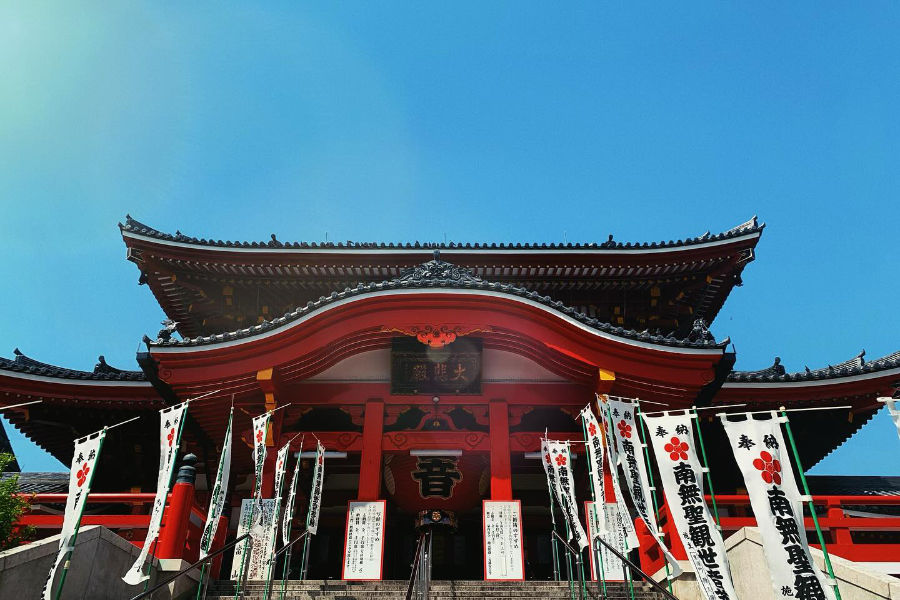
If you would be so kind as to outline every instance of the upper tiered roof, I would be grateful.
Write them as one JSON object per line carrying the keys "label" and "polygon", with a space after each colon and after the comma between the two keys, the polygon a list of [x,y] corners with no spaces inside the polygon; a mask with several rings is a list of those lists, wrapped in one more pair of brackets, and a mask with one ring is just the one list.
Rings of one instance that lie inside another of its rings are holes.
{"label": "upper tiered roof", "polygon": [[591,318],[617,326],[686,338],[697,318],[712,322],[734,285],[740,285],[742,269],[754,258],[754,249],[765,226],[752,219],[722,233],[654,243],[623,243],[610,239],[601,243],[490,243],[462,243],[280,242],[274,234],[269,242],[231,242],[164,233],[128,217],[119,227],[129,251],[127,257],[141,269],[140,282],[148,284],[168,316],[177,323],[178,332],[191,337],[221,333],[253,325],[292,311],[321,296],[357,286],[391,280],[428,259],[434,250],[485,280],[514,285],[558,300]]}

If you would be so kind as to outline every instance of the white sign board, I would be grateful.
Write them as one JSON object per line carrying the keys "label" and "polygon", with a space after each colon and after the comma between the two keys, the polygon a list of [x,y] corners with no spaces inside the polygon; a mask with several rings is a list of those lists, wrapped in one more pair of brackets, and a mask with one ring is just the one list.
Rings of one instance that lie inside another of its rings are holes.
{"label": "white sign board", "polygon": [[385,501],[349,501],[344,551],[342,580],[381,580],[382,574],[385,516]]}
{"label": "white sign board", "polygon": [[483,501],[484,580],[524,580],[524,562],[522,540],[521,509],[521,501]]}
{"label": "white sign board", "polygon": [[[231,571],[231,580],[240,580],[240,571],[243,560],[243,555],[248,546],[253,542],[253,548],[249,559],[248,580],[257,580],[268,579],[268,557],[272,554],[275,540],[267,536],[263,538],[249,538],[236,546]],[[272,526],[272,521],[275,510],[276,499],[261,499],[262,514],[254,516],[254,521],[261,524],[268,529]],[[251,498],[242,500],[237,536],[242,536],[250,530],[250,512],[255,500]],[[260,516],[261,520],[256,519]]]}
{"label": "white sign board", "polygon": [[[588,536],[591,541],[591,548],[597,546],[595,536],[602,535],[602,539],[624,555],[626,554],[625,541],[625,530],[621,523],[622,517],[617,503],[604,503],[603,508],[608,528],[604,531],[598,531],[593,509],[594,501],[585,502],[586,520],[588,527]],[[607,548],[601,544],[600,553],[603,573],[607,581],[624,581],[624,566],[620,559]],[[597,560],[597,554],[593,549],[590,553],[591,581],[598,581],[601,568]]]}

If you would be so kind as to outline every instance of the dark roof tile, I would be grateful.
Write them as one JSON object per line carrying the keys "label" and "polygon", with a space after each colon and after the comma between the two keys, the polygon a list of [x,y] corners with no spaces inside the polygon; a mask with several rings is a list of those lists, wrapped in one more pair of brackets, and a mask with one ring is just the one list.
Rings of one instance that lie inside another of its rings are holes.
{"label": "dark roof tile", "polygon": [[23,354],[17,347],[14,351],[15,359],[0,358],[0,371],[11,371],[25,374],[66,379],[102,381],[147,381],[143,371],[132,371],[117,369],[107,364],[103,356],[99,357],[98,362],[91,372],[70,369],[38,361]]}
{"label": "dark roof tile", "polygon": [[888,355],[872,361],[864,361],[865,350],[853,358],[835,365],[813,370],[808,368],[801,372],[787,373],[777,357],[774,364],[770,367],[756,371],[734,371],[728,375],[727,382],[756,383],[811,381],[852,376],[877,372],[900,367],[900,350]]}
{"label": "dark roof tile", "polygon": [[332,242],[281,242],[276,240],[274,233],[270,241],[257,242],[216,240],[186,236],[176,229],[175,235],[162,232],[138,221],[126,214],[125,224],[118,224],[121,231],[145,236],[164,241],[187,243],[200,246],[210,246],[232,248],[286,248],[371,249],[379,248],[396,249],[467,249],[486,250],[503,249],[556,250],[560,249],[573,250],[598,249],[623,250],[633,250],[673,248],[724,240],[738,237],[762,231],[766,223],[759,223],[756,216],[745,222],[722,233],[712,235],[707,231],[704,235],[675,240],[652,242],[616,242],[611,234],[606,242],[568,243],[521,243],[419,242],[409,243],[359,242],[349,241],[336,243]]}

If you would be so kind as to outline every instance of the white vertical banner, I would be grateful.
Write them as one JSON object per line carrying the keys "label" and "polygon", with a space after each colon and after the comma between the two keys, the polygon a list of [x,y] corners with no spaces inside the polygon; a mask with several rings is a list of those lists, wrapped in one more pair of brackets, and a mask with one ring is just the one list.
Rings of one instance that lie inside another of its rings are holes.
{"label": "white vertical banner", "polygon": [[593,528],[594,535],[598,536],[606,530],[605,512],[600,508],[605,501],[605,487],[603,466],[604,460],[602,433],[601,427],[597,421],[590,404],[582,409],[580,414],[584,423],[584,429],[586,433],[586,442],[585,446],[589,471],[592,483],[593,498],[598,509],[593,517],[596,522]]}
{"label": "white vertical banner", "polygon": [[285,508],[282,521],[282,536],[284,545],[290,542],[289,538],[290,526],[292,522],[296,495],[300,464],[300,458],[298,457],[295,463],[294,469],[290,485],[290,489],[288,495],[288,499]]}
{"label": "white vertical banner", "polygon": [[551,458],[549,453],[548,442],[545,438],[541,442],[542,463],[547,479],[548,489],[551,503],[556,496],[557,492],[557,483],[555,473],[551,464]]}
{"label": "white vertical banner", "polygon": [[201,539],[199,557],[201,559],[205,558],[209,553],[212,541],[215,536],[219,520],[222,514],[228,487],[231,463],[232,433],[233,407],[230,413],[217,471],[216,478],[211,494],[208,512]]}
{"label": "white vertical banner", "polygon": [[[585,509],[587,525],[587,532],[590,538],[600,537],[608,544],[624,555],[627,551],[625,544],[625,528],[619,523],[623,518],[616,503],[598,503],[585,501]],[[599,553],[602,561],[603,573],[607,581],[625,581],[624,565],[620,559],[602,544]],[[596,559],[596,553],[590,552],[591,581],[600,581],[600,567]],[[596,516],[602,513],[608,526],[606,530],[598,530]],[[598,510],[593,510],[596,505]]]}
{"label": "white vertical banner", "polygon": [[265,548],[270,551],[267,555],[267,560],[271,563],[274,559],[274,551],[277,544],[277,538],[279,519],[283,496],[283,491],[282,489],[290,447],[290,442],[288,442],[277,452],[274,485],[274,491],[276,495],[274,499],[274,511],[266,533],[266,541]]}
{"label": "white vertical banner", "polygon": [[324,475],[325,448],[317,440],[317,449],[307,519],[307,530],[312,534],[316,534],[319,517]]}
{"label": "white vertical banner", "polygon": [[613,426],[610,421],[611,417],[608,406],[601,412],[601,417],[604,428],[608,462],[610,470],[613,490],[615,499],[621,518],[620,522],[624,528],[624,535],[629,549],[639,548],[639,542],[621,487],[618,474],[619,455],[616,445],[616,437],[612,431]]}
{"label": "white vertical banner", "polygon": [[[246,539],[246,543],[238,544],[235,548],[230,575],[230,579],[237,581],[241,579],[242,565],[246,568],[248,580],[262,580],[268,578],[268,559],[273,551],[268,538],[251,538]],[[264,499],[260,501],[252,498],[242,500],[238,528],[236,534],[238,538],[251,530],[251,511],[255,522],[258,517],[263,527],[270,528],[275,509],[275,499]]]}
{"label": "white vertical banner", "polygon": [[581,551],[589,545],[587,537],[582,526],[578,512],[574,489],[574,482],[571,470],[571,455],[568,442],[562,441],[553,441],[547,440],[547,453],[545,460],[553,471],[556,484],[556,496],[562,511],[569,524],[569,542],[573,538]]}
{"label": "white vertical banner", "polygon": [[385,500],[378,501],[349,501],[342,575],[343,580],[380,580],[382,575],[385,516]]}
{"label": "white vertical banner", "polygon": [[485,581],[498,580],[524,580],[524,559],[522,541],[521,504],[519,500],[507,501],[497,501],[483,500],[483,538],[484,560],[484,577]]}
{"label": "white vertical banner", "polygon": [[782,435],[779,417],[773,412],[767,420],[757,420],[750,418],[740,421],[729,421],[722,415],[722,421],[737,463],[742,473],[756,520],[776,597],[802,598],[836,600],[833,588],[813,561],[809,550],[803,518],[803,505],[791,465],[789,452]]}
{"label": "white vertical banner", "polygon": [[638,429],[640,425],[636,420],[636,406],[634,402],[608,399],[607,403],[611,418],[611,428],[620,452],[619,459],[628,484],[628,489],[638,515],[643,521],[659,546],[671,568],[670,577],[677,577],[682,571],[678,562],[663,542],[656,521],[652,513],[653,508],[648,473]]}
{"label": "white vertical banner", "polygon": [[[254,499],[258,508],[262,505],[262,487],[265,461],[267,454],[267,440],[268,426],[273,412],[269,411],[252,419],[253,433],[253,454],[255,478],[254,489]],[[250,529],[251,535],[257,539],[264,539],[268,531],[262,520],[264,516],[260,510],[258,515],[254,512]],[[247,546],[248,540],[242,545]],[[258,545],[254,540],[254,546]]]}
{"label": "white vertical banner", "polygon": [[897,428],[898,436],[900,436],[900,406],[897,405],[900,400],[888,397],[884,397],[878,399],[886,404],[890,415],[896,428]]}
{"label": "white vertical banner", "polygon": [[188,406],[188,401],[178,405],[164,409],[160,411],[160,449],[159,468],[156,494],[153,505],[147,534],[139,555],[135,563],[122,579],[129,585],[137,585],[148,579],[149,575],[142,574],[143,567],[154,541],[156,541],[160,531],[162,518],[177,457],[182,423]]}
{"label": "white vertical banner", "polygon": [[649,431],[649,435],[672,518],[690,561],[694,568],[699,586],[707,600],[737,600],[722,537],[704,499],[704,473],[696,453],[691,416],[687,414],[652,417],[642,414]]}
{"label": "white vertical banner", "polygon": [[80,520],[89,492],[101,444],[105,436],[106,428],[93,434],[76,440],[70,474],[69,485],[58,549],[57,556],[51,568],[42,593],[43,600],[51,600],[54,579],[60,565],[68,552],[74,549],[73,541],[79,528]]}

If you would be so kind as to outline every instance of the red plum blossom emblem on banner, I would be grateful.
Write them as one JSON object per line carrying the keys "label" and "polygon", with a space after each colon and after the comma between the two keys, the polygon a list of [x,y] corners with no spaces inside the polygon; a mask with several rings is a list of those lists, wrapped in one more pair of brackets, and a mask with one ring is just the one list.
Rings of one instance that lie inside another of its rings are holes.
{"label": "red plum blossom emblem on banner", "polygon": [[552,465],[552,463],[551,458],[549,453],[544,454],[545,464]]}
{"label": "red plum blossom emblem on banner", "polygon": [[589,434],[592,436],[595,436],[597,432],[597,429],[594,423],[590,423],[588,427]]}
{"label": "red plum blossom emblem on banner", "polygon": [[83,486],[86,481],[88,473],[90,472],[90,468],[86,463],[76,472],[77,484],[79,487]]}
{"label": "red plum blossom emblem on banner", "polygon": [[665,451],[669,453],[671,460],[675,461],[688,459],[687,451],[689,447],[687,443],[681,441],[677,436],[673,436],[670,441],[664,447]]}
{"label": "red plum blossom emblem on banner", "polygon": [[623,419],[618,424],[619,433],[621,437],[630,439],[632,427]]}
{"label": "red plum blossom emblem on banner", "polygon": [[175,428],[171,429],[167,436],[168,442],[169,447],[172,447],[174,441],[175,433]]}
{"label": "red plum blossom emblem on banner", "polygon": [[261,443],[263,438],[263,432],[262,430],[258,430],[256,434],[256,439],[257,443]]}
{"label": "red plum blossom emblem on banner", "polygon": [[759,458],[753,460],[753,465],[757,470],[761,471],[761,476],[764,481],[769,484],[773,483],[781,485],[781,464],[777,459],[773,459],[772,455],[766,451],[762,451]]}
{"label": "red plum blossom emblem on banner", "polygon": [[555,459],[558,466],[565,466],[567,461],[566,457],[560,454],[561,455],[557,455]]}

